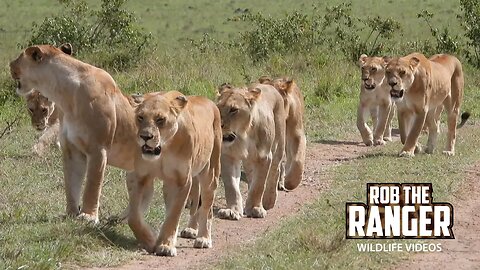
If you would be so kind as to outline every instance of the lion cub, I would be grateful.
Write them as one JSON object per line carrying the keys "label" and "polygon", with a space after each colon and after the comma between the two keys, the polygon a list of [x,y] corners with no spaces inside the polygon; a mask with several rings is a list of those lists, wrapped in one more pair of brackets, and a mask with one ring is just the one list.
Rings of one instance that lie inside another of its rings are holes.
{"label": "lion cub", "polygon": [[225,187],[225,194],[228,208],[219,210],[218,214],[219,218],[236,220],[240,219],[244,211],[239,187],[241,172],[241,168],[243,164],[249,185],[249,189],[245,207],[245,214],[249,217],[262,218],[266,216],[266,210],[273,208],[275,204],[277,195],[277,186],[280,176],[280,166],[284,154],[285,142],[285,122],[286,116],[283,99],[279,92],[271,85],[259,84],[254,84],[249,87],[238,88],[224,83],[218,90],[218,98],[217,105],[220,111],[222,119],[223,142],[222,149],[222,177]]}
{"label": "lion cub", "polygon": [[49,145],[56,143],[59,147],[59,133],[60,127],[59,114],[61,114],[60,110],[53,102],[49,100],[38,91],[34,90],[25,96],[28,110],[31,120],[32,126],[37,130],[43,132],[33,147],[33,152],[42,157]]}
{"label": "lion cub", "polygon": [[268,84],[275,87],[283,97],[286,115],[286,139],[285,152],[286,162],[282,168],[282,174],[279,183],[279,190],[294,190],[301,182],[303,177],[306,149],[306,136],[305,136],[303,120],[304,114],[304,99],[299,87],[294,80],[284,77],[273,79],[267,76],[263,76],[259,78],[259,82],[263,84]]}
{"label": "lion cub", "polygon": [[[386,141],[391,141],[391,122],[395,110],[395,106],[390,97],[388,84],[385,79],[385,67],[390,59],[386,57],[372,57],[362,54],[359,59],[358,63],[361,69],[361,88],[357,113],[357,127],[359,130],[363,141],[367,146],[376,145],[384,145]],[[372,118],[374,127],[373,133],[366,123],[366,118],[369,113]]]}
{"label": "lion cub", "polygon": [[[137,129],[136,139],[138,146],[134,154],[134,172],[127,175],[127,183],[129,190],[129,206],[128,223],[137,239],[143,244],[148,252],[163,256],[176,256],[176,237],[180,215],[185,205],[190,192],[192,201],[190,220],[186,229],[181,232],[181,236],[195,239],[194,248],[212,248],[211,229],[214,197],[220,173],[220,159],[222,138],[220,114],[215,104],[206,98],[193,96],[187,97],[176,91],[165,93],[154,93],[145,95],[143,100],[136,109],[135,113]],[[153,189],[153,181],[156,177],[163,180],[163,192],[166,208],[166,217],[158,236],[146,223],[144,219],[144,212]]]}

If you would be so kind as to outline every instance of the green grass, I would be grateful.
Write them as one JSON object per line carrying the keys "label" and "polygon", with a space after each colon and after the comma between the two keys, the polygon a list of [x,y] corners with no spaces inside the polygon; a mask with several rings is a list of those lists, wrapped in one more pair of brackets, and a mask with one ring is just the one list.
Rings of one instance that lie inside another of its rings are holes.
{"label": "green grass", "polygon": [[[188,94],[204,95],[214,99],[216,87],[225,82],[242,85],[264,75],[290,75],[298,82],[305,96],[307,120],[306,132],[309,142],[358,138],[355,122],[359,88],[359,72],[356,66],[335,54],[321,49],[294,55],[276,55],[264,62],[254,63],[238,49],[220,48],[202,53],[188,44],[189,39],[197,40],[205,33],[218,40],[227,41],[238,37],[238,33],[249,28],[248,24],[228,19],[238,15],[234,10],[243,9],[279,17],[294,10],[310,15],[314,3],[322,13],[326,4],[333,5],[344,1],[251,1],[228,0],[168,1],[154,2],[141,0],[128,2],[126,6],[137,14],[140,24],[153,34],[152,57],[135,68],[124,72],[109,70],[124,92],[131,93],[176,89]],[[12,128],[12,132],[0,140],[0,269],[15,269],[28,266],[28,269],[51,269],[60,267],[118,265],[138,256],[135,240],[127,225],[108,225],[107,218],[121,213],[127,204],[124,172],[108,168],[101,200],[101,226],[93,227],[62,217],[65,205],[61,159],[58,149],[53,148],[44,159],[31,155],[31,148],[37,135],[30,127],[23,101],[18,97],[5,103],[0,109],[0,133],[8,120],[19,116],[20,122]],[[435,199],[452,199],[449,195],[461,186],[461,170],[480,158],[478,151],[472,145],[479,143],[473,127],[460,131],[457,157],[448,159],[438,154],[431,156],[421,155],[412,160],[398,159],[394,154],[401,148],[398,143],[375,149],[373,154],[341,166],[330,172],[333,186],[314,203],[304,208],[300,217],[294,217],[259,241],[254,247],[239,250],[241,255],[223,262],[216,266],[222,268],[242,265],[246,268],[376,268],[399,258],[382,254],[359,254],[352,249],[355,242],[342,240],[344,227],[344,202],[364,200],[365,181],[396,182],[413,181],[434,182]],[[429,0],[415,1],[384,1],[364,0],[351,3],[355,15],[392,17],[401,22],[403,31],[393,39],[396,44],[430,38],[429,28],[415,15],[422,9],[428,9],[436,15],[432,21],[440,26],[450,26],[450,31],[462,33],[456,16],[458,2]],[[8,1],[0,13],[0,60],[5,64],[0,74],[0,94],[14,90],[7,63],[21,52],[16,43],[22,44],[28,39],[33,21],[40,24],[45,16],[51,16],[60,9],[56,0],[25,1]],[[480,115],[479,92],[480,78],[479,71],[465,64],[466,82],[464,109],[473,113],[472,123]],[[158,227],[164,216],[161,192],[157,193],[147,219],[154,227]],[[99,6],[99,1],[88,0],[94,8]]]}

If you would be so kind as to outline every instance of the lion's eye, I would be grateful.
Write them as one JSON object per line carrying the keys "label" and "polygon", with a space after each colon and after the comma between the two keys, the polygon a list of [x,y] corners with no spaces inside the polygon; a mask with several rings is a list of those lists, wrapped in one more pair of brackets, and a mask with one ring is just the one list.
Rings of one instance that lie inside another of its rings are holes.
{"label": "lion's eye", "polygon": [[372,72],[376,72],[377,70],[377,68],[373,67],[371,69]]}
{"label": "lion's eye", "polygon": [[405,75],[405,71],[403,70],[402,69],[399,73],[400,76],[404,76]]}
{"label": "lion's eye", "polygon": [[48,112],[49,111],[45,108],[43,108],[42,111],[43,114],[47,114]]}
{"label": "lion's eye", "polygon": [[236,108],[232,107],[232,109],[231,107],[229,113],[233,115],[237,113],[239,110],[240,109]]}
{"label": "lion's eye", "polygon": [[156,124],[161,125],[163,125],[164,124],[166,120],[165,117],[158,117],[156,120]]}
{"label": "lion's eye", "polygon": [[144,121],[143,120],[143,116],[138,115],[137,117],[137,121],[140,122]]}

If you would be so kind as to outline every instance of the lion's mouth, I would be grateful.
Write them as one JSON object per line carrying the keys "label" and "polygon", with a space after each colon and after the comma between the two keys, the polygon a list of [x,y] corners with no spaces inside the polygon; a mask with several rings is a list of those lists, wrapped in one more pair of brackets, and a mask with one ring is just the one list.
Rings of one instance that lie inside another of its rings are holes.
{"label": "lion's mouth", "polygon": [[403,98],[404,94],[404,90],[403,89],[401,90],[397,90],[391,89],[390,92],[391,97],[395,99],[399,99]]}
{"label": "lion's mouth", "polygon": [[226,142],[232,142],[236,139],[236,135],[232,133],[229,134],[225,136],[223,136],[223,141]]}
{"label": "lion's mouth", "polygon": [[156,146],[158,147],[153,148],[145,144],[141,147],[141,149],[143,154],[149,155],[153,155],[157,156],[160,155],[161,151],[161,146]]}
{"label": "lion's mouth", "polygon": [[365,88],[368,90],[373,90],[375,88],[375,84],[371,84],[371,85],[367,83],[364,83]]}

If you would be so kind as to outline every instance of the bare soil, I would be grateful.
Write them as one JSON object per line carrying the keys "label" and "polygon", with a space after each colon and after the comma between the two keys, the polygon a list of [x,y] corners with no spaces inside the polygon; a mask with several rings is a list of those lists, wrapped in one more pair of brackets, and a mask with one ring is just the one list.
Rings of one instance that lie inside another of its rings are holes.
{"label": "bare soil", "polygon": [[452,204],[454,208],[454,221],[453,230],[455,239],[443,240],[438,240],[434,243],[442,243],[442,251],[431,253],[419,253],[409,257],[408,261],[405,261],[394,267],[394,269],[407,269],[411,270],[418,269],[480,269],[480,214],[479,210],[480,204],[480,162],[466,171],[465,186],[459,193],[455,195]]}
{"label": "bare soil", "polygon": [[[116,269],[136,270],[141,269],[173,269],[200,268],[204,265],[217,261],[222,257],[234,252],[239,246],[250,245],[257,239],[299,210],[303,206],[314,201],[329,187],[330,181],[326,176],[325,171],[342,162],[356,158],[367,150],[365,146],[357,142],[343,141],[322,141],[318,143],[312,143],[308,145],[304,179],[298,188],[290,192],[280,192],[276,206],[268,212],[267,217],[263,219],[243,218],[238,221],[231,221],[214,218],[212,235],[213,239],[213,249],[193,249],[193,240],[178,238],[176,257],[159,257],[146,254],[139,260],[133,261]],[[216,200],[215,207],[222,207],[226,199],[221,197]]]}

